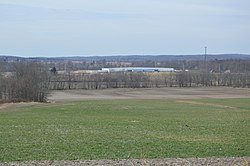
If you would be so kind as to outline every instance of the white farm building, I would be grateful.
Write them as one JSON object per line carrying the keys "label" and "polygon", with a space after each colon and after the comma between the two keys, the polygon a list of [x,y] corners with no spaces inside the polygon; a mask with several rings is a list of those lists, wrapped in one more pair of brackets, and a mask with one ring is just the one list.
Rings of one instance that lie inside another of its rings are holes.
{"label": "white farm building", "polygon": [[117,72],[173,72],[177,71],[173,68],[163,68],[147,67],[128,67],[124,68],[103,68],[100,70],[97,71],[101,73]]}

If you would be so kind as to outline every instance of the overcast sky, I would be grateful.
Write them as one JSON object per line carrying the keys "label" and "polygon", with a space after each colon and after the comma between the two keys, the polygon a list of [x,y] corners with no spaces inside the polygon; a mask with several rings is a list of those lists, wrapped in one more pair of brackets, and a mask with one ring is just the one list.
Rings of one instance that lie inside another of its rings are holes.
{"label": "overcast sky", "polygon": [[166,55],[179,54],[202,54],[204,51],[204,46],[208,46],[208,53],[250,53],[250,0],[209,0],[205,1],[201,0],[0,0],[0,55],[39,56],[103,55],[128,55],[135,54],[146,55],[150,54],[153,55],[162,54]]}

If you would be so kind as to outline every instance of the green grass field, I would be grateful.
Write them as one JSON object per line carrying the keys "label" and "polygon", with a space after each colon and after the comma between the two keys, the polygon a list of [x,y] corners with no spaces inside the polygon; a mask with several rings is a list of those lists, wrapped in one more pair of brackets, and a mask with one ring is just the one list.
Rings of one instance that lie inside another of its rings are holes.
{"label": "green grass field", "polygon": [[134,158],[139,159],[179,157],[186,158],[190,157],[231,156],[250,156],[250,98],[245,99],[206,99],[184,100],[99,100],[38,105],[26,107],[13,111],[4,111],[0,112],[0,161],[46,160],[64,160],[87,159],[123,159]]}

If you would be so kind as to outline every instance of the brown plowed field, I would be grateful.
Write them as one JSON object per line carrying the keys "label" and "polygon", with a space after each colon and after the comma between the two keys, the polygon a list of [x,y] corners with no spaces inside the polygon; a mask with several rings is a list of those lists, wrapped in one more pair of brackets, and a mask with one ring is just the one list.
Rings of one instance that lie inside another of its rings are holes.
{"label": "brown plowed field", "polygon": [[216,87],[210,87],[203,88],[163,88],[143,89],[145,88],[137,89],[114,89],[92,90],[72,90],[56,91],[52,91],[48,100],[58,102],[68,101],[96,99],[131,99],[135,98],[140,99],[183,99],[206,98],[246,98],[250,97],[250,89],[244,88],[238,88]]}

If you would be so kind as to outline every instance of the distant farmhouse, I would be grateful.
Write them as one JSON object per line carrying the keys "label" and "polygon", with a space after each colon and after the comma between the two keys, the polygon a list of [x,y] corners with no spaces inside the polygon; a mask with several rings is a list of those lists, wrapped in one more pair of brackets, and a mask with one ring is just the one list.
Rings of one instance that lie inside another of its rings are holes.
{"label": "distant farmhouse", "polygon": [[144,67],[129,67],[125,68],[103,68],[100,70],[98,70],[99,73],[103,73],[116,72],[173,72],[177,71],[173,68],[160,68]]}

